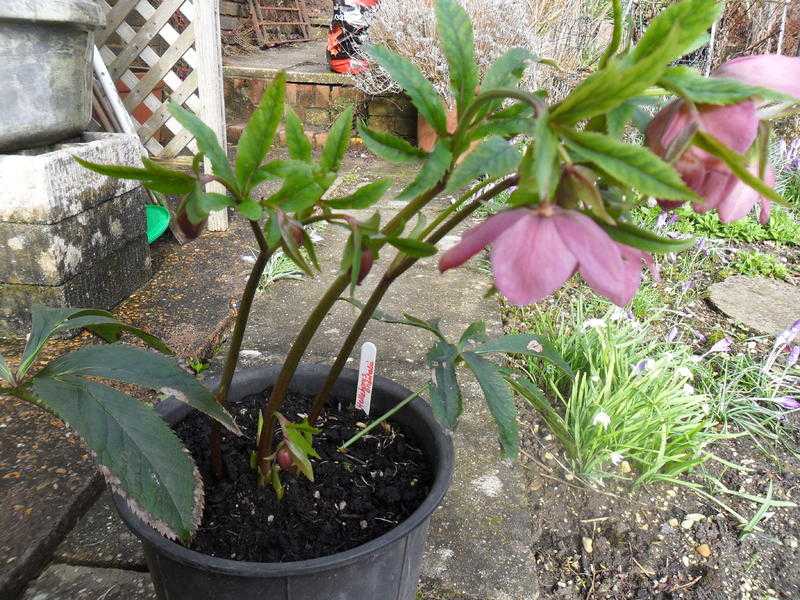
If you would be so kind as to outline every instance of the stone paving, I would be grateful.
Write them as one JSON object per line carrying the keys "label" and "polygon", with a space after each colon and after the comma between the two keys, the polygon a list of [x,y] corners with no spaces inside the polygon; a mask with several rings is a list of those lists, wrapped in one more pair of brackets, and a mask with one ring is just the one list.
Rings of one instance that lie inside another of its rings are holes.
{"label": "stone paving", "polygon": [[[521,470],[501,460],[495,430],[475,383],[464,384],[465,414],[456,436],[457,464],[454,482],[443,507],[435,513],[424,574],[424,599],[429,600],[530,600],[537,597],[537,584],[532,572],[531,533]],[[224,348],[205,340],[223,335],[230,323],[229,298],[239,295],[251,246],[240,221],[234,220],[234,228],[226,234],[212,234],[181,248],[168,244],[168,249],[154,252],[155,280],[119,309],[127,318],[167,337],[171,342],[184,341],[184,356],[194,355],[198,346],[214,353],[211,372],[217,370]],[[105,494],[93,507],[90,499],[77,500],[71,492],[52,520],[42,523],[38,511],[31,511],[31,522],[16,520],[0,530],[0,544],[30,539],[37,524],[62,544],[47,546],[53,561],[48,568],[41,556],[28,570],[28,576],[45,569],[26,589],[24,600],[118,598],[138,600],[154,598],[138,544],[116,518]],[[445,332],[456,336],[473,320],[486,320],[491,330],[500,330],[495,301],[481,299],[490,282],[484,273],[470,269],[439,275],[432,258],[407,273],[392,290],[382,307],[389,312],[407,312],[428,318],[441,315]],[[243,367],[280,361],[302,317],[336,273],[343,232],[330,226],[321,231],[320,257],[324,270],[315,280],[275,282],[257,297],[245,343]],[[373,322],[363,337],[378,344],[378,372],[411,387],[423,383],[425,376],[424,353],[433,340],[420,331]],[[330,362],[355,315],[355,308],[342,302],[325,322],[305,361]],[[53,442],[61,445],[36,462],[15,469],[51,473],[62,477],[46,484],[64,486],[68,476],[56,472],[63,461],[82,467],[77,482],[92,483],[94,474],[82,453],[70,461],[65,430],[58,430]],[[407,174],[362,156],[352,156],[347,164],[364,180],[375,173],[407,181]],[[69,527],[54,528],[52,524],[77,510],[86,516],[68,533]],[[358,293],[364,297],[393,253],[387,252]],[[19,588],[10,585],[7,577],[0,580],[0,599],[15,598]],[[2,506],[11,505],[5,474],[13,470],[4,466],[0,479]],[[341,194],[361,183],[351,174],[341,179]],[[379,207],[382,215],[389,215],[401,206],[388,200]],[[34,499],[38,493],[31,478],[20,483]],[[5,399],[2,404],[3,423],[15,420]],[[4,461],[12,453],[2,445]]]}

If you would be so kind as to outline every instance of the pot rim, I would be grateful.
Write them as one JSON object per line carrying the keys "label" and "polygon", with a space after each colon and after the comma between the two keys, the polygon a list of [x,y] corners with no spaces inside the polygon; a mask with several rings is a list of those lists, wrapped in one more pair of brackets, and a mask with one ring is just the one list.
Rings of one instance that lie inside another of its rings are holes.
{"label": "pot rim", "polygon": [[[121,517],[138,538],[158,548],[158,552],[177,562],[208,571],[231,576],[267,578],[301,576],[339,568],[380,550],[405,537],[422,525],[441,503],[450,485],[454,460],[454,451],[451,437],[437,422],[430,407],[426,401],[419,397],[403,408],[413,411],[433,432],[437,462],[434,481],[427,498],[411,515],[388,532],[377,538],[350,550],[323,557],[299,561],[272,563],[238,561],[210,556],[184,547],[164,537],[133,514],[124,500],[114,493],[113,500]],[[251,394],[254,383],[260,385],[263,392],[265,380],[270,385],[279,371],[277,367],[262,367],[237,371],[231,386],[234,401]],[[166,400],[158,407],[163,416],[174,425],[193,410],[186,405]],[[388,396],[397,396],[399,401],[413,393],[386,377],[375,376],[374,386]],[[298,379],[319,377],[320,384],[330,368],[322,365],[300,365],[292,382],[293,387]],[[356,385],[359,372],[346,368],[337,382]],[[244,392],[233,393],[237,387],[244,388]],[[210,380],[209,384],[212,388],[216,380]]]}
{"label": "pot rim", "polygon": [[0,4],[0,21],[7,20],[11,21],[30,22],[60,23],[75,25],[87,30],[97,30],[106,26],[107,18],[99,3],[95,0],[48,0],[44,2],[31,3],[25,0],[3,0]]}

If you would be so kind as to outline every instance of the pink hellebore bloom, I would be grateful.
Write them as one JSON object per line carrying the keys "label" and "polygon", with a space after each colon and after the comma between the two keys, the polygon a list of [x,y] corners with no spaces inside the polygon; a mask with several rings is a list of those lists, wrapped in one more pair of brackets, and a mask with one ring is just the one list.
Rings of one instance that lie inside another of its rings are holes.
{"label": "pink hellebore bloom", "polygon": [[[732,105],[698,105],[695,110],[681,100],[676,100],[660,111],[649,125],[647,132],[647,144],[657,154],[665,157],[670,147],[689,126],[693,125],[716,138],[734,151],[743,154],[749,150],[757,137],[759,120],[756,103],[751,99]],[[730,222],[745,217],[757,202],[761,204],[760,220],[765,224],[769,217],[770,203],[751,188],[740,181],[722,161],[700,149],[691,146],[678,159],[674,165],[688,186],[705,199],[705,203],[693,205],[698,213],[717,208],[721,222]],[[751,85],[765,87],[800,98],[800,58],[772,55],[757,55],[732,60],[721,66],[712,76],[737,79]],[[774,173],[768,167],[765,172],[765,180],[770,186],[774,185]],[[670,201],[661,201],[662,206],[673,208],[682,203]],[[758,171],[758,164],[749,167],[755,175]]]}
{"label": "pink hellebore bloom", "polygon": [[513,304],[524,305],[542,300],[561,287],[577,270],[594,291],[621,306],[627,304],[638,290],[642,276],[642,262],[652,263],[650,255],[639,250],[616,243],[590,218],[576,211],[567,210],[549,203],[536,208],[519,208],[497,214],[465,233],[460,242],[441,256],[439,267],[442,272],[461,265],[488,245],[492,245],[491,258],[496,286]]}

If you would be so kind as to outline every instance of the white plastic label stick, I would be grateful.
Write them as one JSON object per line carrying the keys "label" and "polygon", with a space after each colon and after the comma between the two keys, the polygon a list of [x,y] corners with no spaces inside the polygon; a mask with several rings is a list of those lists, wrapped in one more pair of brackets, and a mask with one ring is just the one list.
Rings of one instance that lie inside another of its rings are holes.
{"label": "white plastic label stick", "polygon": [[361,353],[358,384],[356,399],[356,408],[364,411],[368,416],[370,412],[371,398],[374,380],[377,351],[375,344],[367,342],[362,345]]}

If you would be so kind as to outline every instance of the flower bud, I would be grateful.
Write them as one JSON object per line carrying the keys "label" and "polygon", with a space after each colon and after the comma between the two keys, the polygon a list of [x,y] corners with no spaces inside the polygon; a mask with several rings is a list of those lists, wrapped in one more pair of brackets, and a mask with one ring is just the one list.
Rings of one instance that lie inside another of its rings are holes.
{"label": "flower bud", "polygon": [[278,450],[276,459],[279,466],[282,470],[287,471],[291,470],[294,466],[294,462],[293,457],[290,451],[284,446]]}
{"label": "flower bud", "polygon": [[360,285],[367,276],[371,270],[374,263],[374,255],[371,249],[366,248],[362,250],[361,258],[360,267],[358,279],[357,284]]}
{"label": "flower bud", "polygon": [[176,221],[178,227],[182,234],[189,240],[195,240],[203,231],[207,223],[207,219],[205,219],[199,223],[193,224],[188,217],[185,207],[183,207],[177,216]]}

